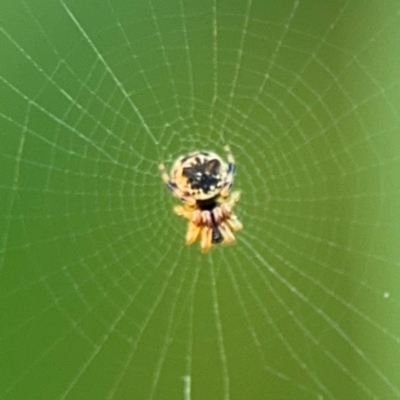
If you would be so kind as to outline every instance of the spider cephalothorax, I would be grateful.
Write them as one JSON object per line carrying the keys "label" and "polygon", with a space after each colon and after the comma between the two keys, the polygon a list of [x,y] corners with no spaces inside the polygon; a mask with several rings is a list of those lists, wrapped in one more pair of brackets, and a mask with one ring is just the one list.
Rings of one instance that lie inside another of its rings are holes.
{"label": "spider cephalothorax", "polygon": [[207,251],[216,243],[233,243],[235,238],[233,233],[242,229],[242,225],[234,214],[232,210],[239,197],[239,193],[234,191],[229,198],[230,190],[232,186],[235,169],[234,157],[227,145],[225,149],[227,155],[228,163],[224,162],[217,154],[206,151],[196,151],[183,156],[179,157],[172,167],[170,176],[166,171],[165,165],[161,164],[160,169],[164,182],[174,195],[184,203],[174,208],[176,214],[189,220],[186,243],[191,244],[200,239],[202,251]]}

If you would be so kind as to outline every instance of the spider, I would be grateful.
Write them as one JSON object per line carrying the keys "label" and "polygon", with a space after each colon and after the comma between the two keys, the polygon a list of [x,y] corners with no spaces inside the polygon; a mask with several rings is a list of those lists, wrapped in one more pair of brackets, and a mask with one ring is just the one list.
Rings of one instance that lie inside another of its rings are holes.
{"label": "spider", "polygon": [[235,162],[229,146],[225,146],[228,163],[225,163],[216,153],[205,151],[196,151],[180,157],[175,161],[169,176],[163,163],[159,165],[162,178],[167,187],[173,195],[181,200],[184,204],[174,207],[175,214],[189,220],[185,244],[189,245],[199,241],[203,252],[210,250],[214,245],[219,243],[230,244],[235,242],[234,232],[242,230],[242,225],[232,210],[239,198],[239,192],[234,192],[229,196],[233,181],[235,170]]}

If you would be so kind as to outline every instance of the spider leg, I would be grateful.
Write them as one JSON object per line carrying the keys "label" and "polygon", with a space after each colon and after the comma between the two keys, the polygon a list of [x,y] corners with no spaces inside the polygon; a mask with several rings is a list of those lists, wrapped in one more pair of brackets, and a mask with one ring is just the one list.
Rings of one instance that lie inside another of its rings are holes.
{"label": "spider leg", "polygon": [[176,215],[181,216],[185,218],[190,220],[192,219],[193,211],[193,210],[186,208],[184,207],[186,206],[179,205],[177,206],[175,206],[173,210]]}
{"label": "spider leg", "polygon": [[186,236],[186,244],[189,245],[197,241],[199,237],[201,230],[201,226],[197,226],[197,225],[190,221],[189,220],[188,227],[188,228]]}
{"label": "spider leg", "polygon": [[226,223],[232,231],[236,232],[241,230],[243,229],[243,225],[242,224],[235,215],[231,215],[231,217],[226,220]]}
{"label": "spider leg", "polygon": [[212,230],[210,227],[206,226],[202,226],[201,239],[201,246],[202,252],[206,252],[210,250],[212,246]]}
{"label": "spider leg", "polygon": [[239,200],[240,196],[240,192],[233,192],[231,196],[226,199],[226,201],[221,203],[220,207],[216,209],[213,211],[214,215],[215,218],[217,222],[221,221],[224,219],[229,219],[233,213],[232,210],[236,202]]}
{"label": "spider leg", "polygon": [[239,200],[240,196],[240,192],[237,191],[232,193],[230,198],[228,199],[227,200],[225,204],[229,206],[232,209],[238,200]]}
{"label": "spider leg", "polygon": [[235,238],[229,226],[229,225],[224,222],[222,222],[219,227],[221,233],[224,239],[224,244],[231,244],[235,242]]}
{"label": "spider leg", "polygon": [[221,196],[225,198],[227,197],[232,186],[234,176],[236,167],[235,161],[232,153],[228,144],[224,148],[224,149],[226,153],[228,162],[228,172],[223,186],[221,192]]}
{"label": "spider leg", "polygon": [[170,178],[165,166],[162,162],[158,167],[161,174],[163,180],[165,184],[168,184],[170,180]]}
{"label": "spider leg", "polygon": [[192,244],[200,239],[201,233],[201,229],[204,227],[201,222],[201,213],[199,210],[195,210],[186,204],[182,206],[180,205],[174,207],[174,211],[176,215],[180,216],[189,220],[188,225],[186,236],[186,242],[185,240],[186,245]]}

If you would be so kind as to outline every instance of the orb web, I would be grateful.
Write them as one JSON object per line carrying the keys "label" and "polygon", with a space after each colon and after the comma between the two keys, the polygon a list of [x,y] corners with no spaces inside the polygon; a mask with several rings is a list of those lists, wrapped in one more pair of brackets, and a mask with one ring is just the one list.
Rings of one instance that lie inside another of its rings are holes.
{"label": "orb web", "polygon": [[[325,5],[306,1],[268,2],[253,0],[242,2],[212,1],[198,2],[153,0],[137,5],[124,1],[78,2],[20,1],[4,6],[0,16],[1,46],[0,86],[1,190],[0,253],[2,324],[1,340],[2,358],[0,397],[6,399],[38,398],[71,400],[76,398],[101,399],[201,399],[286,398],[307,399],[400,398],[399,240],[399,70],[400,6],[394,2],[337,2]],[[157,166],[161,161],[169,165],[180,155],[203,149],[223,155],[226,143],[231,147],[238,166],[233,189],[242,191],[235,211],[244,225],[234,246],[218,247],[207,255],[201,254],[198,245],[183,245],[187,222],[173,214],[174,199],[164,187]]]}

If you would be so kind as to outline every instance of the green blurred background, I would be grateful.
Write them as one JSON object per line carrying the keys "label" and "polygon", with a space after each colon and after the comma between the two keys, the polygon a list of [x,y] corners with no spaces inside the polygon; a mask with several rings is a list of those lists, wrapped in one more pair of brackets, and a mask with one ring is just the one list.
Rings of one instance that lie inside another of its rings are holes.
{"label": "green blurred background", "polygon": [[[2,1],[0,7],[0,364],[0,399],[15,399],[393,399],[400,398],[400,214],[399,209],[400,179],[400,4],[395,1],[189,1],[185,0],[113,1]],[[244,226],[235,246],[218,248],[203,256],[197,246],[183,246],[186,223],[171,212],[175,201],[163,186],[156,166],[162,161],[169,164],[179,155],[202,147],[222,154],[225,142],[230,144],[238,165],[235,187],[242,192],[236,211]]]}

